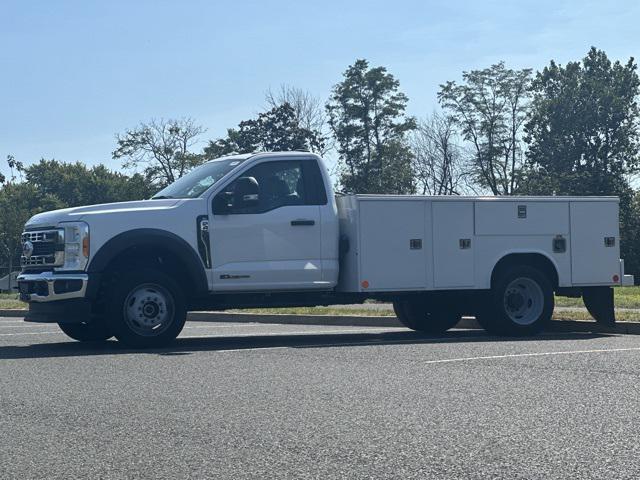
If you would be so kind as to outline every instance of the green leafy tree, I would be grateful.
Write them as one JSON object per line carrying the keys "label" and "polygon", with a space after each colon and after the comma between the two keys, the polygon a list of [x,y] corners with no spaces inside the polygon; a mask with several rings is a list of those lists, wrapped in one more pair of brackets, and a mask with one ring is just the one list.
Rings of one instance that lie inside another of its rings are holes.
{"label": "green leafy tree", "polygon": [[155,191],[154,187],[147,182],[142,174],[135,174],[131,176],[111,171],[103,165],[94,166],[90,168],[80,162],[70,163],[42,159],[37,163],[25,168],[24,173],[25,180],[36,188],[41,196],[50,195],[58,199],[62,205],[69,207],[149,198]]}
{"label": "green leafy tree", "polygon": [[383,67],[370,68],[367,60],[359,59],[345,71],[341,82],[334,86],[331,97],[326,107],[329,119],[329,124],[335,138],[339,156],[339,181],[344,191],[359,193],[414,193],[415,187],[412,170],[412,154],[407,142],[407,133],[417,128],[415,119],[406,116],[405,111],[408,100],[405,94],[399,91],[399,81]]}
{"label": "green leafy tree", "polygon": [[637,72],[637,66],[632,58],[625,64],[610,61],[605,52],[592,48],[582,61],[570,62],[565,66],[553,62],[538,73],[532,85],[533,97],[531,116],[526,126],[527,156],[529,170],[527,174],[527,191],[540,194],[547,193],[592,195],[617,193],[628,188],[625,176],[637,171],[640,159],[638,153],[639,143],[637,98],[640,84]]}
{"label": "green leafy tree", "polygon": [[527,115],[529,95],[528,90],[531,78],[531,69],[517,70],[508,69],[502,62],[485,69],[463,72],[463,84],[450,81],[441,86],[438,98],[441,105],[458,126],[464,139],[470,143],[473,152],[472,173],[477,183],[495,195],[510,195],[518,190],[523,165],[522,130]]}
{"label": "green leafy tree", "polygon": [[11,273],[19,260],[21,249],[21,234],[27,220],[33,215],[39,212],[59,208],[63,206],[55,197],[48,195],[42,195],[35,186],[27,183],[6,182],[0,188],[0,257]]}
{"label": "green leafy tree", "polygon": [[192,147],[198,142],[199,136],[206,130],[191,119],[174,119],[166,120],[162,119],[140,124],[138,127],[116,135],[117,147],[111,156],[115,159],[123,159],[123,167],[136,169],[142,167],[144,174],[148,181],[158,187],[162,187],[173,182],[203,161],[201,156],[191,152]]}
{"label": "green leafy tree", "polygon": [[287,101],[266,112],[260,113],[257,118],[240,122],[237,129],[229,129],[226,138],[210,141],[208,146],[204,150],[204,157],[208,159],[235,153],[248,153],[256,151],[321,151],[324,147],[324,139],[320,131],[303,127],[294,108]]}

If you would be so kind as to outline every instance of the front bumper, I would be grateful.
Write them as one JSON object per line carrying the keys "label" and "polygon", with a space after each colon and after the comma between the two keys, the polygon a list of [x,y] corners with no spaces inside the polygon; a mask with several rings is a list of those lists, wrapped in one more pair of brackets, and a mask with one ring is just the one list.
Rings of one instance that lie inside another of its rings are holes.
{"label": "front bumper", "polygon": [[92,302],[87,298],[89,279],[89,275],[84,273],[55,273],[49,271],[40,273],[22,273],[17,277],[20,299],[29,303],[29,310],[25,317],[25,321],[32,322],[59,323],[85,323],[92,320]]}
{"label": "front bumper", "polygon": [[34,302],[41,303],[82,298],[85,298],[89,277],[87,274],[82,273],[56,274],[48,271],[36,274],[22,273],[17,277],[18,287],[20,294],[20,300],[27,302]]}

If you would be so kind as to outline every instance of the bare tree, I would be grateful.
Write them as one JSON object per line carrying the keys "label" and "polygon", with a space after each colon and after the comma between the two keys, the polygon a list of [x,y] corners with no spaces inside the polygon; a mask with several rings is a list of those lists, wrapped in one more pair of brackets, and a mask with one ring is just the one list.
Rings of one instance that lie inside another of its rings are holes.
{"label": "bare tree", "polygon": [[464,151],[457,141],[455,124],[453,119],[434,112],[431,116],[419,121],[417,130],[411,135],[410,142],[413,155],[413,169],[416,176],[418,189],[423,195],[459,195],[464,186],[464,182],[466,178],[464,160],[465,162]]}
{"label": "bare tree", "polygon": [[327,123],[324,105],[320,99],[314,96],[309,92],[293,86],[282,84],[277,91],[270,89],[265,92],[266,111],[281,107],[284,104],[288,104],[293,108],[298,127],[313,132],[323,140],[321,147],[314,152],[324,156],[333,146],[330,141],[331,136],[327,134]]}
{"label": "bare tree", "polygon": [[198,138],[206,129],[196,124],[192,118],[152,120],[148,123],[141,123],[138,127],[116,135],[117,149],[111,154],[114,159],[124,159],[123,166],[127,168],[135,168],[142,167],[148,180],[161,186],[174,182],[203,160],[200,156],[191,152],[191,148],[198,142]]}

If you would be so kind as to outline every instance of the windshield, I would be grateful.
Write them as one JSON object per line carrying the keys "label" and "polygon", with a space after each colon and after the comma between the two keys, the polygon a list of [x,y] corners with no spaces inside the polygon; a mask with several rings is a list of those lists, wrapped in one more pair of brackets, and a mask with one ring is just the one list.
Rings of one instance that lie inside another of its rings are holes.
{"label": "windshield", "polygon": [[236,157],[227,159],[211,161],[196,168],[173,183],[163,189],[153,196],[152,199],[169,198],[197,198],[229,172],[244,161],[245,159]]}

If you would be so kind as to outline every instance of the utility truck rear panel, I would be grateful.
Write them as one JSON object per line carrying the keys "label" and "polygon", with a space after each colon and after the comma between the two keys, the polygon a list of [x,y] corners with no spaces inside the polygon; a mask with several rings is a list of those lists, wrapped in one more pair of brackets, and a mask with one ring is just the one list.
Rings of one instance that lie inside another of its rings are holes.
{"label": "utility truck rear panel", "polygon": [[341,229],[353,243],[344,256],[338,290],[364,292],[467,289],[490,289],[493,267],[509,255],[525,254],[536,255],[553,266],[558,278],[558,287],[618,285],[622,277],[619,255],[618,201],[616,197],[586,198],[568,197],[436,197],[356,195],[337,198]]}
{"label": "utility truck rear panel", "polygon": [[21,298],[29,303],[28,321],[57,322],[65,333],[80,341],[105,340],[113,336],[132,346],[163,346],[180,334],[189,309],[220,309],[250,307],[306,306],[364,302],[369,299],[393,302],[398,319],[411,329],[438,334],[454,326],[463,314],[474,315],[489,332],[511,335],[528,335],[542,330],[552,316],[554,295],[583,296],[587,308],[598,321],[614,322],[612,286],[633,283],[619,258],[618,199],[611,197],[441,197],[378,195],[335,196],[328,173],[319,156],[303,152],[273,152],[224,157],[202,165],[146,201],[80,207],[38,214],[27,222],[23,236],[23,270],[18,279]]}

